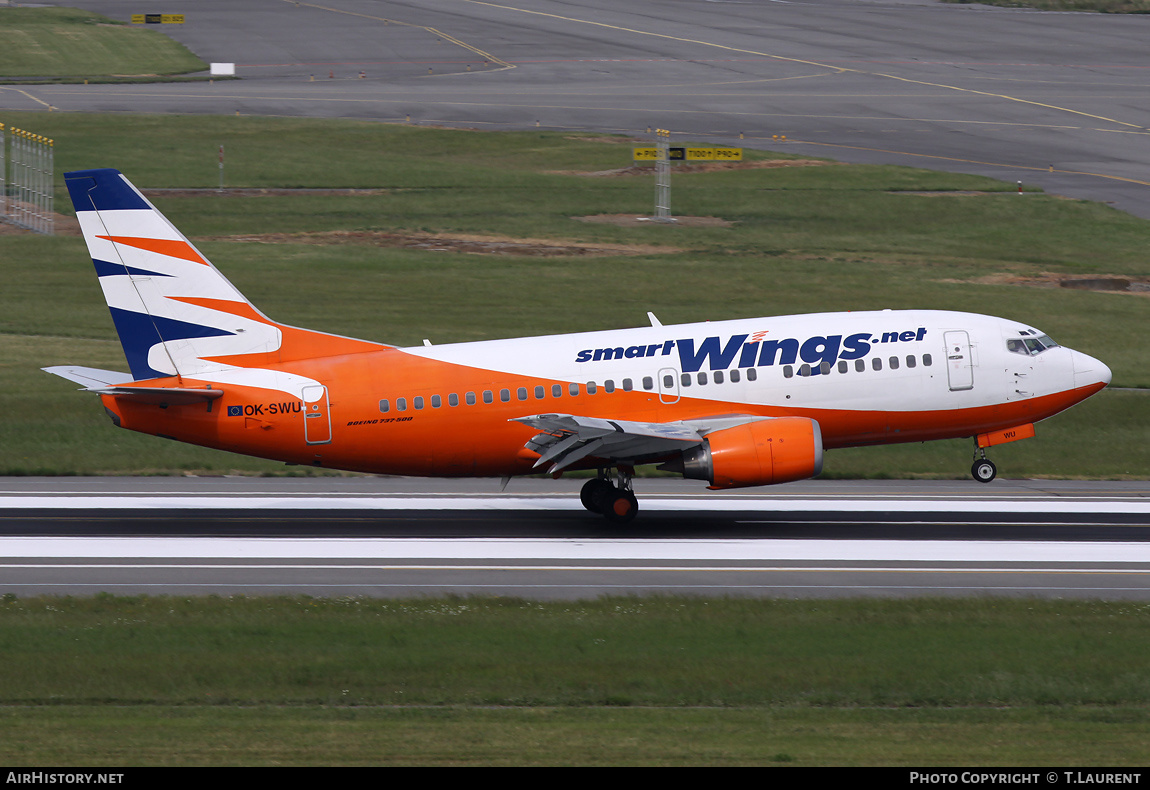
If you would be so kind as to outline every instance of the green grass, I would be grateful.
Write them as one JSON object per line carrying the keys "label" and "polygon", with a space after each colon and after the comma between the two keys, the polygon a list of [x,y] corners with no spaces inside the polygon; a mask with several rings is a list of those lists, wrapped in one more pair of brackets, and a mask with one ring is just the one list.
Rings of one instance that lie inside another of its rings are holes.
{"label": "green grass", "polygon": [[0,755],[11,765],[106,766],[118,771],[128,766],[764,766],[793,767],[831,766],[978,767],[1034,765],[1049,767],[1137,767],[1144,764],[1149,729],[1143,708],[900,708],[893,709],[823,708],[468,708],[226,707],[164,706],[134,707],[57,705],[50,707],[0,708]]}
{"label": "green grass", "polygon": [[1015,600],[768,601],[658,598],[549,603],[487,598],[396,601],[373,599],[111,597],[18,599],[0,599],[0,647],[6,658],[0,681],[0,759],[10,764],[104,765],[427,764],[1141,765],[1145,763],[1150,683],[1144,669],[1150,611],[1144,604]]}
{"label": "green grass", "polygon": [[7,600],[0,611],[0,645],[8,661],[0,683],[0,704],[256,704],[353,706],[410,705],[743,707],[773,705],[851,707],[1150,704],[1150,676],[1143,671],[1150,644],[1150,606],[1141,603],[931,599],[802,601],[657,597],[550,603],[496,598],[456,598],[404,601],[375,599],[100,597]]}
{"label": "green grass", "polygon": [[171,75],[205,70],[207,65],[180,44],[156,31],[133,27],[92,12],[69,8],[0,8],[0,78],[35,77],[101,78],[116,75]]}
{"label": "green grass", "polygon": [[[1150,346],[1129,340],[1143,335],[1150,313],[1146,297],[1007,285],[1004,278],[1084,274],[1150,275],[1145,245],[1150,223],[1098,204],[1031,193],[1020,197],[1001,181],[905,168],[838,165],[675,174],[673,181],[675,213],[728,218],[732,227],[622,227],[581,222],[577,217],[607,213],[643,215],[653,210],[653,177],[599,178],[565,174],[628,166],[631,146],[556,133],[489,133],[306,119],[9,113],[1,120],[56,139],[58,185],[65,170],[118,166],[141,188],[212,188],[218,181],[216,147],[226,145],[229,187],[373,188],[374,194],[156,197],[155,201],[260,309],[286,323],[397,344],[461,341],[644,325],[650,309],[665,323],[820,311],[931,307],[1003,315],[1038,326],[1060,342],[1103,359],[1114,371],[1114,386],[1150,388]],[[0,396],[7,419],[0,426],[4,474],[282,472],[276,464],[170,443],[113,429],[96,402],[37,368],[64,362],[124,370],[121,353],[80,238],[0,237],[5,281],[0,297],[0,371],[8,384]],[[1038,438],[994,450],[1003,476],[1145,477],[1150,466],[1146,392],[1107,392],[1038,427]],[[260,244],[228,239],[240,235],[343,230],[491,234],[584,243],[644,244],[667,251],[617,257],[531,258],[406,250],[357,244]],[[827,476],[966,476],[970,452],[967,441],[831,452],[826,465]],[[916,191],[977,191],[979,196],[918,197]],[[776,153],[747,151],[748,159],[783,158]],[[66,192],[57,188],[58,205],[68,210]]]}

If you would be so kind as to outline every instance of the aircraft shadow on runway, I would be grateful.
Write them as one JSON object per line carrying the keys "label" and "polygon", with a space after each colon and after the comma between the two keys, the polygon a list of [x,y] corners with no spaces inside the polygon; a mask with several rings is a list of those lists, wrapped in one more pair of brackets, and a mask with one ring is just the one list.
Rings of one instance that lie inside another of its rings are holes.
{"label": "aircraft shadow on runway", "polygon": [[853,540],[1008,540],[1142,541],[1150,539],[1150,527],[1124,514],[1060,515],[933,513],[809,513],[754,511],[645,513],[629,524],[613,524],[590,512],[538,510],[496,511],[389,510],[385,511],[246,511],[102,511],[98,514],[28,510],[0,514],[0,536],[263,538],[417,538],[430,539],[525,538],[550,539],[768,539]]}

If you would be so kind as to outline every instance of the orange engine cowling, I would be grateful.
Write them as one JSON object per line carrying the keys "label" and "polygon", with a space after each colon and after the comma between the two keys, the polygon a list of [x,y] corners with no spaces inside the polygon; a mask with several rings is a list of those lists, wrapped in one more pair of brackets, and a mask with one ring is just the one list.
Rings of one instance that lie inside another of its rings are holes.
{"label": "orange engine cowling", "polygon": [[683,453],[681,470],[685,478],[708,480],[712,489],[767,485],[807,479],[821,474],[823,458],[823,447],[820,427],[816,421],[802,417],[784,417],[757,421],[708,434],[704,444]]}

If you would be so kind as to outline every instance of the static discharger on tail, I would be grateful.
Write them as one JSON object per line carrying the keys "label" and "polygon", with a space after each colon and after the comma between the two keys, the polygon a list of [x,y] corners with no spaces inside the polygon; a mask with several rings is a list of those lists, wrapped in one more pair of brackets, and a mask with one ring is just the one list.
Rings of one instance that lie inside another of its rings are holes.
{"label": "static discharger on tail", "polygon": [[631,483],[635,465],[649,464],[707,482],[712,489],[767,485],[811,478],[820,474],[825,449],[964,437],[975,439],[974,478],[987,483],[997,474],[985,448],[1035,435],[1033,425],[1102,390],[1112,378],[1106,365],[1016,321],[975,314],[925,310],[825,313],[664,326],[650,313],[650,326],[610,331],[403,348],[286,326],[260,313],[118,170],[102,169],[66,173],[66,182],[131,372],[127,373],[72,366],[44,368],[98,394],[116,426],[176,440],[295,464],[399,475],[500,477],[581,469],[599,470],[581,491],[584,506],[615,521],[630,520],[638,509]]}

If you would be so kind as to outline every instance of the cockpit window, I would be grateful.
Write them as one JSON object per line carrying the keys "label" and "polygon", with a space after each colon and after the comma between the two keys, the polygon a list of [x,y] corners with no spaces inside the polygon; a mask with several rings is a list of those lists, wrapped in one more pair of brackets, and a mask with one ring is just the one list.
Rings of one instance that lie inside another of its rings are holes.
{"label": "cockpit window", "polygon": [[1009,352],[1030,356],[1036,355],[1048,349],[1058,347],[1058,344],[1046,335],[1040,335],[1032,331],[1024,331],[1019,333],[1024,336],[1017,338],[1011,338],[1007,340],[1007,348]]}

